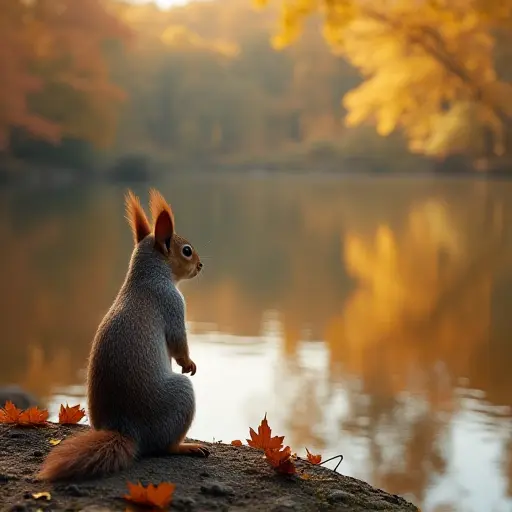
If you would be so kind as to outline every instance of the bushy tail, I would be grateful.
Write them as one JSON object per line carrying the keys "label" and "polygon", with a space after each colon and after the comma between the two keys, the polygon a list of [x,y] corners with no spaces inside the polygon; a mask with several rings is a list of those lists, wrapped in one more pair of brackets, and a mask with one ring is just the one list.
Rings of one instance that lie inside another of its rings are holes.
{"label": "bushy tail", "polygon": [[41,480],[53,481],[60,480],[94,478],[117,472],[128,468],[132,463],[136,454],[136,445],[134,441],[117,432],[92,429],[73,436],[65,440],[50,452],[37,476]]}

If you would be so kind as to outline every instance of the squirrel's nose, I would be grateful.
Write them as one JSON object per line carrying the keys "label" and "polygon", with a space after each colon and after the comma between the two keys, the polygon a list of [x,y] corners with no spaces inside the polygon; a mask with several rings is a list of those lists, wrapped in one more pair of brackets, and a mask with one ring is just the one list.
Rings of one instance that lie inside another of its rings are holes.
{"label": "squirrel's nose", "polygon": [[203,265],[200,261],[197,265],[198,270],[199,269],[202,269]]}

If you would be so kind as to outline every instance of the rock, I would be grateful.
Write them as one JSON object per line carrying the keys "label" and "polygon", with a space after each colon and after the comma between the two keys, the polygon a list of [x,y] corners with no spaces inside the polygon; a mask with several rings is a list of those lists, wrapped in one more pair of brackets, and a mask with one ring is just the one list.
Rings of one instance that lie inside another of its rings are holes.
{"label": "rock", "polygon": [[182,498],[177,498],[173,500],[172,507],[177,509],[180,510],[190,511],[194,510],[196,504],[196,500],[194,498],[190,497],[180,497]]}
{"label": "rock", "polygon": [[272,507],[271,512],[287,512],[291,511],[298,510],[298,506],[292,498],[287,496],[285,496],[276,500],[276,504]]}
{"label": "rock", "polygon": [[15,439],[22,439],[27,437],[23,432],[11,431],[13,432],[9,432],[9,437]]}
{"label": "rock", "polygon": [[208,494],[214,496],[227,496],[235,494],[232,488],[220,482],[215,481],[201,486],[201,493]]}
{"label": "rock", "polygon": [[27,409],[27,408],[40,405],[39,401],[32,395],[24,390],[18,385],[10,385],[8,386],[0,387],[0,407],[3,407],[8,400],[14,403],[14,405],[20,409]]}
{"label": "rock", "polygon": [[8,509],[11,512],[29,512],[29,510],[30,510],[28,506],[22,503],[17,503],[13,505]]}
{"label": "rock", "polygon": [[90,505],[80,509],[80,512],[113,512],[114,509],[109,508],[102,506]]}
{"label": "rock", "polygon": [[354,495],[348,492],[340,490],[332,490],[328,495],[328,500],[332,502],[341,503],[345,503],[343,502],[349,503],[355,499]]}
{"label": "rock", "polygon": [[88,493],[77,485],[76,484],[72,484],[63,488],[63,492],[70,496],[79,497],[86,496]]}
{"label": "rock", "polygon": [[[204,443],[212,452],[209,458],[167,456],[142,458],[124,471],[105,477],[83,481],[73,481],[52,485],[34,478],[41,466],[40,459],[33,456],[35,450],[47,454],[51,449],[47,439],[61,438],[88,430],[88,426],[78,425],[73,426],[55,425],[33,429],[24,429],[0,424],[0,512],[36,512],[38,507],[45,512],[124,512],[129,506],[122,498],[127,492],[127,482],[141,482],[144,486],[150,483],[173,482],[176,488],[171,508],[185,512],[312,512],[316,511],[329,512],[341,511],[364,512],[383,510],[387,512],[419,512],[416,507],[399,497],[392,496],[359,480],[336,473],[324,467],[312,465],[300,459],[296,461],[298,475],[306,471],[310,478],[304,479],[297,475],[284,477],[278,474],[262,460],[262,452],[247,447],[235,448],[231,445]],[[23,504],[24,493],[38,493],[51,491],[51,502],[29,499]],[[23,432],[23,438],[12,438],[9,433]]]}

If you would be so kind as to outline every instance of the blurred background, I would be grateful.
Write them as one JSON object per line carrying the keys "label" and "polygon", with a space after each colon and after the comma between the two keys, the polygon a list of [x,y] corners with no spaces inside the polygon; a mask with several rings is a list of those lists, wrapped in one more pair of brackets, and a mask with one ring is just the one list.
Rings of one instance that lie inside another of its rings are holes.
{"label": "blurred background", "polygon": [[0,386],[16,384],[40,398],[55,419],[59,403],[85,404],[84,373],[92,336],[124,278],[133,243],[123,212],[123,192],[131,186],[147,205],[147,188],[156,185],[173,205],[178,231],[194,243],[205,263],[205,273],[181,287],[187,300],[191,350],[199,371],[194,378],[199,409],[190,435],[208,440],[244,439],[267,411],[269,423],[301,455],[305,447],[324,456],[345,455],[339,470],[409,499],[426,512],[507,512],[512,510],[512,142],[512,0],[286,0],[214,0],[147,3],[108,0],[11,0],[0,3],[0,264]]}

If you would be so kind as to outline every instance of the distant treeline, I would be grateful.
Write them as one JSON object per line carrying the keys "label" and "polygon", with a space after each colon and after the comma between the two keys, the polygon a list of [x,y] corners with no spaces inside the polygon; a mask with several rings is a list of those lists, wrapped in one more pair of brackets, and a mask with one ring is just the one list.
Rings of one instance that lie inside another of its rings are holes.
{"label": "distant treeline", "polygon": [[[0,7],[0,75],[3,83],[0,110],[0,170],[39,169],[44,174],[49,168],[70,170],[82,176],[106,170],[114,177],[143,178],[152,172],[230,169],[236,170],[387,171],[423,170],[460,171],[498,167],[506,170],[509,163],[512,108],[512,52],[510,23],[512,2],[464,2],[464,7],[425,4],[421,9],[396,2],[368,11],[355,2],[326,2],[325,18],[320,18],[309,0],[309,17],[291,1],[283,12],[278,0],[257,11],[249,0],[191,2],[183,7],[160,11],[154,4],[134,5],[113,0],[38,0],[31,2],[13,0]],[[279,33],[279,15],[284,16]]]}

